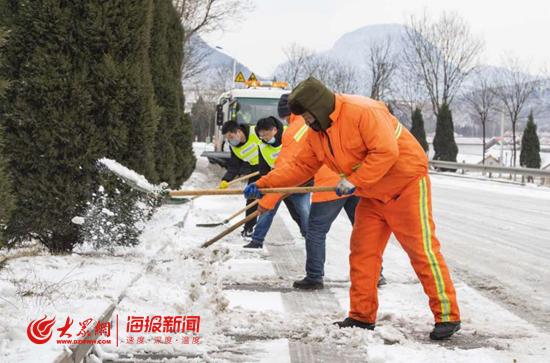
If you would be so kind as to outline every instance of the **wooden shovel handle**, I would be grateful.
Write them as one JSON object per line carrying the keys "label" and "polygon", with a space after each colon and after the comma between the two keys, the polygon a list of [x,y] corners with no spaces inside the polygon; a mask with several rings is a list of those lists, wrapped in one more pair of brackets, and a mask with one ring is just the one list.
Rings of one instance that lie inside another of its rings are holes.
{"label": "wooden shovel handle", "polygon": [[260,174],[259,171],[257,171],[246,175],[242,176],[233,180],[228,183],[228,187],[229,186],[233,185],[241,181],[246,180],[250,178],[254,177]]}
{"label": "wooden shovel handle", "polygon": [[236,212],[229,217],[224,220],[224,224],[228,222],[237,216],[250,209],[259,204],[259,199],[249,204],[245,207]]}
{"label": "wooden shovel handle", "polygon": [[[240,177],[231,181],[228,183],[228,187],[237,183],[244,180],[251,178],[260,174],[259,171],[257,171]],[[202,195],[195,195],[195,196],[190,199],[193,200],[194,200],[201,196]]]}
{"label": "wooden shovel handle", "polygon": [[259,211],[256,211],[245,218],[236,223],[227,229],[223,231],[211,239],[203,243],[201,247],[205,248],[211,245],[232,232],[236,229],[240,227],[240,226],[257,217],[260,213]]}
{"label": "wooden shovel handle", "polygon": [[[263,194],[277,193],[286,194],[308,193],[313,192],[326,192],[335,191],[337,187],[331,186],[320,186],[316,187],[298,187],[276,188],[260,188],[259,191]],[[243,194],[243,190],[239,189],[200,189],[198,190],[186,190],[170,191],[170,196],[173,197],[183,196],[204,195],[238,195]]]}

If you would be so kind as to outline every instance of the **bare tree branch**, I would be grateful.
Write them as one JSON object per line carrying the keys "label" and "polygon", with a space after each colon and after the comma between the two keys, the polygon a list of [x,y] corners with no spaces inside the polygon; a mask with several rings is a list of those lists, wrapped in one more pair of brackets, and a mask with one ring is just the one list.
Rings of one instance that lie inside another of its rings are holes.
{"label": "bare tree branch", "polygon": [[252,4],[250,0],[173,0],[173,4],[180,17],[181,22],[184,28],[184,54],[182,66],[182,76],[183,80],[187,80],[201,74],[206,69],[207,65],[205,61],[207,55],[196,40],[198,36],[216,30],[223,30],[227,25],[231,24],[237,20],[245,13],[252,10]]}
{"label": "bare tree branch", "polygon": [[469,93],[465,94],[464,98],[466,103],[471,109],[482,126],[483,148],[483,154],[482,163],[485,164],[486,142],[486,127],[490,112],[494,110],[497,102],[494,88],[488,78],[487,74],[477,73],[473,88]]}
{"label": "bare tree branch", "polygon": [[276,78],[287,81],[292,89],[301,81],[310,76],[314,76],[325,84],[335,92],[344,93],[353,93],[357,92],[359,85],[357,71],[353,66],[344,63],[315,53],[314,51],[300,45],[294,43],[283,49],[287,60],[275,72]]}
{"label": "bare tree branch", "polygon": [[450,105],[458,92],[463,82],[474,69],[476,65],[477,58],[483,46],[482,41],[474,37],[470,32],[468,24],[457,14],[443,12],[437,21],[433,21],[425,14],[420,17],[411,16],[409,25],[406,29],[405,41],[408,45],[404,52],[404,59],[415,72],[421,76],[431,102],[434,113],[437,115],[440,107],[443,103]]}
{"label": "bare tree branch", "polygon": [[375,42],[370,44],[367,60],[370,82],[370,97],[379,100],[389,93],[392,79],[398,67],[397,57],[392,51],[392,44],[393,38],[389,37],[380,42]]}
{"label": "bare tree branch", "polygon": [[194,78],[202,74],[208,67],[204,59],[212,53],[212,52],[209,48],[202,46],[198,39],[194,37],[190,39],[184,45],[184,60],[182,63],[182,79],[186,80]]}
{"label": "bare tree branch", "polygon": [[334,92],[352,94],[357,93],[359,89],[358,72],[352,65],[343,63],[343,62],[336,60],[332,60],[331,64],[329,77],[326,83]]}
{"label": "bare tree branch", "polygon": [[529,74],[527,67],[521,65],[517,58],[509,57],[504,62],[505,66],[498,71],[497,78],[498,86],[495,90],[496,96],[499,100],[503,108],[504,113],[508,116],[512,124],[513,145],[512,164],[514,167],[516,164],[516,126],[522,110],[528,100],[538,88],[541,80]]}
{"label": "bare tree branch", "polygon": [[315,57],[315,52],[309,49],[294,43],[293,43],[283,49],[286,58],[286,62],[280,66],[278,68],[275,73],[277,78],[285,81],[289,83],[290,87],[294,88],[299,82],[314,72],[317,66],[317,63]]}
{"label": "bare tree branch", "polygon": [[216,30],[222,30],[228,25],[238,20],[242,14],[252,9],[252,3],[248,0],[173,0],[173,3],[179,15],[185,30],[185,41],[188,41],[192,36],[209,32]]}

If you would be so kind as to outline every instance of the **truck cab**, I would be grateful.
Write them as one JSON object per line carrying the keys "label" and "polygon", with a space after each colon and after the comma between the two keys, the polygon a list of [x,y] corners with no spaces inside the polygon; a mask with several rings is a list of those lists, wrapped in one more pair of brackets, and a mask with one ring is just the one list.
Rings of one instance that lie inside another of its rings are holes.
{"label": "truck cab", "polygon": [[205,151],[201,156],[207,157],[210,163],[217,164],[225,167],[226,163],[230,157],[230,151],[229,146],[225,141],[221,132],[222,125],[228,121],[233,120],[240,124],[255,125],[259,119],[271,116],[278,117],[278,113],[277,108],[279,99],[282,94],[289,93],[287,82],[275,82],[253,81],[245,83],[245,88],[237,88],[223,93],[218,99],[216,107],[216,129],[213,136],[214,151]]}

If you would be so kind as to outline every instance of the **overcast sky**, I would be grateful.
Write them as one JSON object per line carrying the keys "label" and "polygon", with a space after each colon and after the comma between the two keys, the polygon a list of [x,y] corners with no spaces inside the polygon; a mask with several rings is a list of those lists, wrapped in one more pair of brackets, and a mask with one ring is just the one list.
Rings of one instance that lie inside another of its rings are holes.
{"label": "overcast sky", "polygon": [[228,31],[209,34],[204,38],[210,45],[223,47],[224,52],[234,57],[263,76],[268,76],[273,72],[276,65],[284,61],[283,47],[293,42],[318,50],[328,50],[339,37],[346,33],[367,25],[387,23],[404,23],[410,14],[421,14],[425,8],[430,14],[435,15],[444,10],[456,11],[468,20],[475,35],[481,36],[485,40],[484,63],[497,65],[505,54],[514,54],[530,63],[533,70],[540,68],[544,64],[550,64],[550,0],[377,0],[252,0],[256,8],[250,13],[244,14]]}

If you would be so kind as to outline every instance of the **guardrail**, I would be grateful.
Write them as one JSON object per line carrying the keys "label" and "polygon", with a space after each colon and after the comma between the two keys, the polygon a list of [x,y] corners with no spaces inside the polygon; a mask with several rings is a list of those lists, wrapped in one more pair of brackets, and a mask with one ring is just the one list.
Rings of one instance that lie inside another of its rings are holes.
{"label": "guardrail", "polygon": [[518,175],[531,176],[550,177],[550,170],[545,170],[529,168],[518,168],[510,167],[492,166],[480,164],[471,164],[452,162],[435,160],[431,160],[429,163],[431,167],[437,168],[448,169],[467,170],[478,171],[488,173],[496,173]]}

